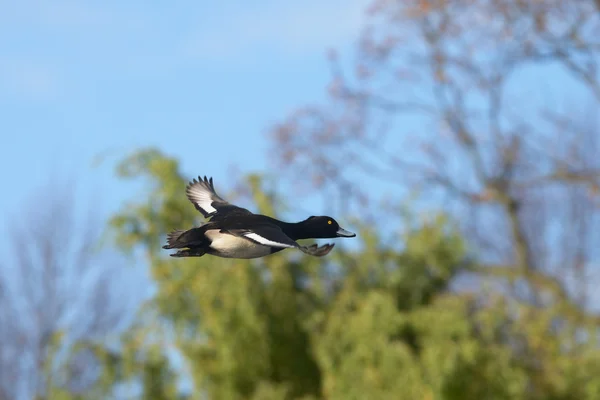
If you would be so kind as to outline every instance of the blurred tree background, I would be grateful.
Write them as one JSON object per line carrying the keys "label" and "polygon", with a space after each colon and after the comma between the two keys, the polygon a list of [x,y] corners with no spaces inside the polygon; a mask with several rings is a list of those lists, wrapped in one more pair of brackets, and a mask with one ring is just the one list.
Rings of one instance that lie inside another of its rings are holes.
{"label": "blurred tree background", "polygon": [[[326,259],[314,258],[290,251],[251,261],[214,258],[172,259],[160,248],[168,231],[200,222],[201,217],[184,196],[185,183],[195,174],[209,171],[183,171],[178,159],[153,148],[143,148],[118,163],[119,178],[143,184],[144,192],[110,219],[110,237],[128,256],[142,258],[148,265],[157,290],[122,331],[114,329],[121,315],[118,307],[110,312],[105,286],[119,275],[102,273],[93,305],[85,306],[86,326],[60,325],[64,301],[78,284],[62,287],[55,283],[61,263],[35,264],[23,253],[16,254],[24,285],[42,284],[38,302],[26,306],[31,319],[12,332],[4,321],[23,315],[0,279],[0,400],[15,398],[14,390],[26,390],[31,399],[85,399],[89,398],[305,400],[314,399],[535,399],[600,399],[600,360],[597,280],[600,255],[600,72],[600,3],[592,0],[417,0],[397,1],[375,0],[368,11],[369,17],[350,69],[339,54],[331,53],[332,79],[327,104],[302,107],[274,127],[271,137],[279,181],[301,182],[296,197],[283,201],[281,189],[268,176],[250,175],[235,183],[245,190],[229,193],[217,182],[218,192],[274,217],[299,204],[306,189],[316,189],[328,198],[338,220],[359,234],[356,239],[340,243]],[[513,78],[520,74],[546,75],[549,68],[563,71],[582,97],[564,110],[552,103],[538,110],[520,102]],[[53,244],[73,235],[52,229],[56,218],[37,222],[40,231],[15,234],[16,248],[40,250],[42,259],[53,260]],[[14,370],[28,377],[27,389],[15,388]],[[34,267],[44,271],[39,282],[29,280]],[[42,336],[28,334],[32,323],[40,324]],[[76,259],[81,271],[86,260]]]}

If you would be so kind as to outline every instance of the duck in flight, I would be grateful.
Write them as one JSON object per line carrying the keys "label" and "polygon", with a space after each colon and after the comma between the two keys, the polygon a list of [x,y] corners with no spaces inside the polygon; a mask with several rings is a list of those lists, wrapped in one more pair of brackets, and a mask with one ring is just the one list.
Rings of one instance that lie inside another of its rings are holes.
{"label": "duck in flight", "polygon": [[334,244],[302,246],[297,243],[298,239],[348,237],[355,237],[355,234],[344,229],[332,218],[327,216],[312,216],[303,221],[295,223],[284,222],[264,215],[254,214],[248,210],[231,204],[220,197],[215,191],[212,179],[198,177],[189,183],[186,188],[187,197],[205,218],[209,218],[208,222],[198,227],[187,230],[175,230],[167,235],[167,244],[162,247],[166,249],[177,249],[178,251],[170,255],[174,257],[198,257],[208,254],[220,257],[245,259],[258,258],[289,248],[298,249],[307,254],[319,257],[324,256],[332,250]]}

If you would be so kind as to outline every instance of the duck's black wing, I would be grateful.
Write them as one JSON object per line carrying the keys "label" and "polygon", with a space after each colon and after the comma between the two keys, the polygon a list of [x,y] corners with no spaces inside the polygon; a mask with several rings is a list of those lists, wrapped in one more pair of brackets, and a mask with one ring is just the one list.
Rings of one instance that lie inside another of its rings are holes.
{"label": "duck's black wing", "polygon": [[296,248],[307,254],[319,257],[323,256],[329,253],[334,246],[334,244],[326,244],[322,246],[319,246],[315,244],[308,246],[302,246],[297,243],[286,235],[281,229],[281,228],[273,224],[263,224],[254,226],[251,230],[247,229],[232,229],[222,230],[222,232],[230,233],[235,236],[242,237],[257,244],[258,244],[277,249]]}
{"label": "duck's black wing", "polygon": [[199,177],[189,182],[186,188],[186,194],[189,200],[194,204],[195,208],[207,218],[217,215],[224,215],[234,212],[241,215],[246,214],[252,214],[248,210],[231,204],[220,197],[214,189],[212,177],[207,179],[206,175],[204,178]]}

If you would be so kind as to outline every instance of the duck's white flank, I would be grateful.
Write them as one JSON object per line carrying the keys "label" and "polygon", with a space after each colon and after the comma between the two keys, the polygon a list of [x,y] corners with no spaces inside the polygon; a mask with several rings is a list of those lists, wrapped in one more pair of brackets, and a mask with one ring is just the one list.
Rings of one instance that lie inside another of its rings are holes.
{"label": "duck's white flank", "polygon": [[[210,249],[209,253],[215,254],[221,257],[230,258],[243,258],[248,259],[262,257],[271,254],[271,248],[267,245],[258,244],[243,237],[235,236],[230,234],[222,233],[218,230],[211,230],[206,231],[205,235],[211,240]],[[277,246],[271,246],[273,247],[284,247],[280,244]]]}

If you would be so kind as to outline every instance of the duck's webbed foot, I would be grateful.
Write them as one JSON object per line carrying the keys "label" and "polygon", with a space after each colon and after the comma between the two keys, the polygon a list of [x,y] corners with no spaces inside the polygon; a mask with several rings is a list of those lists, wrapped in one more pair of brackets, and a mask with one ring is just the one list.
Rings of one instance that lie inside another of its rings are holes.
{"label": "duck's webbed foot", "polygon": [[326,244],[322,246],[318,246],[317,244],[313,244],[309,246],[300,246],[299,249],[305,253],[308,254],[312,256],[321,257],[326,255],[332,250],[335,245],[336,244]]}

